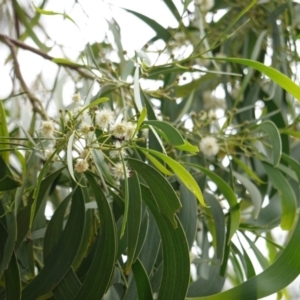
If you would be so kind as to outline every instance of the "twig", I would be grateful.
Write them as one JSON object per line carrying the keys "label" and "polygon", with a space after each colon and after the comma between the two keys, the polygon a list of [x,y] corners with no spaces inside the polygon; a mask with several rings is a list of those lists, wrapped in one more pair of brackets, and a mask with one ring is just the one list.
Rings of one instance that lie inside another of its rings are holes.
{"label": "twig", "polygon": [[[47,60],[53,61],[55,58],[37,49],[19,41],[9,37],[7,35],[1,34],[0,35],[0,40],[7,44],[11,49],[11,46],[9,45],[13,45],[36,54],[42,57]],[[95,79],[95,75],[89,74],[85,72],[82,70],[82,66],[77,66],[72,64],[55,62],[57,65],[69,68],[76,71],[83,77],[93,80]]]}
{"label": "twig", "polygon": [[11,39],[4,37],[6,36],[1,36],[1,40],[5,42],[10,49],[14,64],[14,68],[15,74],[19,81],[23,90],[27,93],[29,99],[33,107],[34,111],[35,111],[41,115],[43,119],[49,119],[46,112],[45,111],[42,102],[32,93],[31,92],[26,83],[24,79],[20,70],[20,66],[18,60],[16,50],[14,44],[9,40]]}

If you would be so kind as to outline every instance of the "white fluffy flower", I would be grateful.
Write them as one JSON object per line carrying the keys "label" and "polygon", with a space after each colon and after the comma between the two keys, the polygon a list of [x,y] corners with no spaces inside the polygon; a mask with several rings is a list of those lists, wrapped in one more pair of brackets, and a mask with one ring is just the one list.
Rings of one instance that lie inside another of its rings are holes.
{"label": "white fluffy flower", "polygon": [[89,154],[89,149],[85,149],[81,151],[80,156],[81,158],[85,159]]}
{"label": "white fluffy flower", "polygon": [[81,173],[87,171],[89,166],[87,161],[82,159],[78,159],[80,160],[77,160],[76,165],[75,163],[74,169],[77,173]]}
{"label": "white fluffy flower", "polygon": [[216,109],[226,109],[226,103],[224,99],[222,98],[217,97],[214,95],[213,95],[211,91],[205,91],[202,96],[203,98],[203,106],[205,110]]}
{"label": "white fluffy flower", "polygon": [[[50,159],[50,158],[54,152],[55,150],[52,148],[47,148],[49,149],[45,149],[44,154],[46,160]],[[55,161],[57,159],[57,155],[56,154],[52,157],[52,161]]]}
{"label": "white fluffy flower", "polygon": [[79,131],[84,134],[88,134],[91,130],[91,125],[85,122],[84,122],[80,124]]}
{"label": "white fluffy flower", "polygon": [[119,181],[119,180],[124,179],[129,177],[129,171],[127,166],[125,164],[125,173],[124,170],[122,161],[115,164],[115,165],[112,169],[112,174],[115,179]]}
{"label": "white fluffy flower", "polygon": [[114,123],[115,119],[114,113],[111,110],[104,108],[101,110],[96,112],[95,123],[96,121],[97,126],[101,128],[102,129],[106,129],[108,125],[110,125]]}
{"label": "white fluffy flower", "polygon": [[110,130],[112,134],[113,135],[117,138],[125,138],[127,134],[128,128],[129,128],[128,123],[123,121],[124,122],[118,122],[111,126]]}
{"label": "white fluffy flower", "polygon": [[72,97],[73,102],[78,103],[81,101],[81,97],[80,93],[75,93]]}
{"label": "white fluffy flower", "polygon": [[55,126],[54,128],[54,123],[51,121],[42,121],[42,124],[40,130],[43,136],[47,137],[48,138],[53,138],[54,134]]}
{"label": "white fluffy flower", "polygon": [[209,157],[214,156],[219,152],[219,146],[216,138],[208,136],[202,139],[199,145],[200,147],[200,149],[204,155],[205,156]]}
{"label": "white fluffy flower", "polygon": [[110,155],[111,158],[120,158],[120,156],[125,157],[123,156],[127,156],[127,155],[126,151],[122,147],[122,143],[118,141],[117,140],[114,144],[115,148],[115,150],[110,151],[109,155]]}
{"label": "white fluffy flower", "polygon": [[195,4],[195,5],[199,5],[201,10],[204,11],[208,11],[213,7],[215,3],[214,0],[194,0]]}
{"label": "white fluffy flower", "polygon": [[74,108],[72,112],[73,117],[75,118],[79,118],[80,120],[84,119],[87,115],[87,110],[84,110],[85,107],[81,106],[77,106],[79,107]]}
{"label": "white fluffy flower", "polygon": [[128,139],[134,138],[134,134],[136,129],[136,124],[132,123],[127,123],[127,131],[125,136],[125,140],[130,140]]}

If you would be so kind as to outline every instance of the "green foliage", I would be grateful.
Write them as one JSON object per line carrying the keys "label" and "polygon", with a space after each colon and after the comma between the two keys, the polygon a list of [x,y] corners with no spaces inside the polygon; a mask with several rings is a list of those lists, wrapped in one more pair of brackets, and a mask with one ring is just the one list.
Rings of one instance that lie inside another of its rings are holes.
{"label": "green foliage", "polygon": [[[0,41],[8,50],[5,61],[13,71],[8,74],[16,81],[0,106],[0,299],[102,299],[106,300],[191,299],[258,299],[277,293],[278,299],[290,297],[290,285],[300,273],[299,214],[300,153],[299,138],[300,91],[297,74],[300,5],[295,1],[181,1],[161,1],[176,26],[165,28],[160,20],[126,7],[120,8],[129,19],[141,22],[153,30],[153,35],[140,50],[124,50],[122,31],[117,19],[110,19],[102,41],[95,30],[94,43],[83,42],[77,55],[69,54],[69,47],[52,39],[44,22],[61,21],[81,34],[80,28],[71,8],[59,11],[46,0],[39,5],[15,0],[1,2],[0,10],[7,18],[7,32],[0,34]],[[55,69],[51,85],[44,72],[36,75],[32,86],[22,66],[21,49],[43,58]],[[74,8],[86,15],[84,1],[74,1]],[[71,85],[74,97],[64,98]],[[50,56],[52,48],[60,57]],[[278,237],[278,232],[285,237],[282,242]]]}

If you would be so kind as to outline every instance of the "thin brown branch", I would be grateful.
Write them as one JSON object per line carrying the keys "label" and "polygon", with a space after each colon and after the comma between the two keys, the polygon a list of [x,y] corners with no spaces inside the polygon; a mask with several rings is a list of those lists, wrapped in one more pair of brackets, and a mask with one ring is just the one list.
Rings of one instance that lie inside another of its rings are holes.
{"label": "thin brown branch", "polygon": [[14,45],[10,40],[9,37],[7,40],[4,35],[3,39],[1,36],[1,40],[5,42],[5,43],[10,49],[14,64],[14,71],[16,76],[19,81],[22,88],[26,93],[33,107],[34,111],[35,111],[41,115],[43,119],[48,119],[48,117],[44,109],[42,102],[32,93],[31,92],[26,83],[23,77],[21,72],[20,67],[17,56],[16,49]]}
{"label": "thin brown branch", "polygon": [[[15,39],[11,38],[6,35],[2,34],[0,34],[0,40],[7,44],[10,48],[10,46],[8,43],[15,46],[25,50],[29,51],[38,55],[49,61],[53,61],[55,58],[45,53],[40,50],[30,46],[26,44]],[[82,66],[78,66],[73,64],[54,62],[58,65],[74,70],[82,76],[82,77],[87,78],[93,80],[95,79],[95,75],[86,73],[82,70]]]}

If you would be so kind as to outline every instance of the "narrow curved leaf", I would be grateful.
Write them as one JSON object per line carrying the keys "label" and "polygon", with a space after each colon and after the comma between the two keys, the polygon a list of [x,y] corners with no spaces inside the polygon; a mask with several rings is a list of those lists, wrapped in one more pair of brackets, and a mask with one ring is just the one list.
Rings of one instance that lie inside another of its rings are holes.
{"label": "narrow curved leaf", "polygon": [[249,193],[252,200],[252,202],[254,206],[254,218],[257,218],[261,209],[262,204],[263,200],[261,194],[256,186],[246,177],[234,171],[232,172],[233,176],[240,181],[247,190]]}
{"label": "narrow curved leaf", "polygon": [[190,173],[180,164],[176,161],[169,157],[157,151],[149,149],[137,148],[140,149],[143,153],[147,151],[163,160],[174,172],[190,191],[195,194],[196,198],[198,199],[200,204],[204,207],[206,207],[206,205],[201,191],[197,183]]}
{"label": "narrow curved leaf", "polygon": [[178,217],[174,216],[177,223],[177,228],[173,228],[171,225],[159,211],[156,205],[150,190],[144,186],[142,186],[142,193],[143,199],[153,215],[155,219],[160,232],[163,250],[162,252],[163,258],[163,271],[161,283],[157,300],[174,299],[184,299],[187,292],[189,277],[190,267],[189,250],[186,238]]}
{"label": "narrow curved leaf", "polygon": [[90,300],[101,299],[107,290],[109,286],[113,274],[116,257],[117,245],[116,234],[116,230],[111,209],[100,187],[97,183],[94,176],[87,172],[85,174],[93,192],[97,204],[101,223],[98,242],[95,249],[95,254],[86,275],[81,288],[75,299],[77,300],[84,299]]}
{"label": "narrow curved leaf", "polygon": [[257,129],[266,132],[267,135],[271,143],[272,153],[273,157],[272,162],[274,166],[278,166],[281,157],[282,149],[282,144],[280,134],[278,129],[273,122],[269,121],[264,121],[266,122],[263,122],[257,126]]}
{"label": "narrow curved leaf", "polygon": [[262,63],[252,60],[240,58],[224,58],[226,57],[219,59],[225,61],[242,64],[253,68],[257,70],[266,75],[280,86],[300,101],[300,87],[289,78],[285,75],[277,70],[271,67],[267,66]]}
{"label": "narrow curved leaf", "polygon": [[187,164],[187,165],[199,170],[209,177],[216,184],[227,200],[229,204],[230,208],[230,213],[231,219],[229,225],[229,233],[227,243],[228,244],[236,231],[238,229],[240,221],[240,211],[236,196],[234,192],[228,184],[221,178],[213,172],[199,165],[193,164]]}
{"label": "narrow curved leaf", "polygon": [[171,144],[175,146],[178,145],[183,145],[185,142],[181,135],[173,126],[166,122],[157,120],[147,120],[149,121],[144,121],[144,124],[148,124],[159,129],[164,132],[166,140]]}
{"label": "narrow curved leaf", "polygon": [[281,225],[282,229],[286,230],[290,230],[293,226],[296,215],[296,206],[297,200],[293,190],[289,183],[279,170],[269,165],[270,164],[263,163],[263,165],[269,178],[272,183],[273,187],[278,190],[281,200],[282,212],[281,221]]}
{"label": "narrow curved leaf", "polygon": [[30,300],[35,299],[50,292],[62,279],[68,271],[76,255],[81,242],[84,225],[85,215],[84,201],[83,200],[81,189],[78,188],[75,192],[72,201],[71,210],[67,224],[56,246],[52,250],[44,267],[38,274],[24,289],[22,295],[22,300]]}
{"label": "narrow curved leaf", "polygon": [[177,227],[177,223],[175,218],[175,214],[181,207],[180,202],[175,192],[168,181],[155,169],[149,165],[146,164],[141,161],[134,159],[129,158],[127,160],[132,168],[137,171],[138,174],[143,177],[150,189],[153,195],[158,208],[169,220],[175,229]]}
{"label": "narrow curved leaf", "polygon": [[19,270],[17,260],[15,253],[13,253],[7,269],[4,271],[5,289],[5,299],[8,300],[16,300],[21,299],[21,282]]}
{"label": "narrow curved leaf", "polygon": [[152,291],[149,279],[147,273],[140,260],[138,258],[132,266],[132,268],[137,288],[138,294],[138,299],[141,300],[151,300],[153,299],[152,295]]}
{"label": "narrow curved leaf", "polygon": [[233,288],[218,294],[202,297],[186,298],[189,300],[247,300],[259,299],[275,293],[283,289],[291,283],[300,273],[300,245],[299,241],[300,231],[300,218],[298,217],[294,230],[284,250],[282,250],[274,263],[258,275]]}

